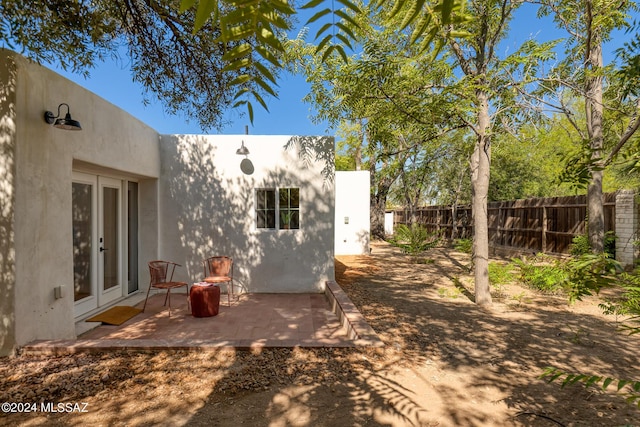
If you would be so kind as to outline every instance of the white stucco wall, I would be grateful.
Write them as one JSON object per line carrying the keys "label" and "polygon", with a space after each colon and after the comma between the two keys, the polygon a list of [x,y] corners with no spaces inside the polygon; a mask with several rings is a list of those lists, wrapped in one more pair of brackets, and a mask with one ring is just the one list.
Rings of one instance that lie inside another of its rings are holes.
{"label": "white stucco wall", "polygon": [[336,171],[336,193],[335,228],[335,247],[336,255],[350,255],[369,254],[370,230],[370,175],[368,171]]}
{"label": "white stucco wall", "polygon": [[[327,280],[334,278],[334,227],[333,138],[238,135],[219,136],[164,135],[161,140],[162,171],[160,185],[160,257],[176,261],[185,267],[176,271],[176,278],[193,282],[203,278],[202,260],[209,256],[224,255],[234,257],[236,290],[244,292],[321,292]],[[255,188],[300,187],[301,209],[300,230],[275,230],[257,229],[255,221]],[[243,140],[250,153],[248,159],[253,170],[252,174],[244,173],[240,166],[243,158],[235,153]],[[293,139],[303,144],[309,156],[303,154],[296,143],[284,148]]]}
{"label": "white stucco wall", "polygon": [[[1,181],[14,195],[15,201],[11,207],[3,207],[13,212],[2,217],[13,217],[12,237],[1,240],[3,262],[10,262],[11,254],[15,255],[15,265],[7,265],[8,271],[13,271],[12,282],[3,282],[1,292],[13,298],[12,307],[3,307],[3,316],[13,316],[13,320],[1,332],[3,342],[20,345],[36,339],[75,338],[74,311],[71,199],[72,171],[74,167],[116,176],[123,175],[154,180],[159,174],[158,134],[152,129],[116,107],[70,81],[7,50],[0,50],[0,62],[3,66],[2,78],[3,90],[11,95],[0,98],[1,122],[5,125],[0,131],[0,139],[10,152],[3,152],[3,163],[10,155],[15,169],[12,182]],[[54,128],[44,121],[44,111],[49,110],[56,114],[59,103],[68,103],[73,118],[81,122],[83,131],[67,131]],[[65,293],[62,299],[54,299],[55,286],[64,286]]]}
{"label": "white stucco wall", "polygon": [[384,230],[385,234],[390,236],[394,234],[394,213],[395,212],[391,211],[389,212],[385,212],[384,221]]}

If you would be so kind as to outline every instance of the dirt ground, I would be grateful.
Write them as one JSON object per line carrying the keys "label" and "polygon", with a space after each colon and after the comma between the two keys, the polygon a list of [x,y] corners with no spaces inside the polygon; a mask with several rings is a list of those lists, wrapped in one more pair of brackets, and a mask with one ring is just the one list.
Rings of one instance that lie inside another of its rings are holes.
{"label": "dirt ground", "polygon": [[22,357],[0,359],[0,402],[30,403],[31,413],[0,414],[1,425],[46,426],[141,426],[145,425],[234,426],[599,426],[640,425],[640,409],[625,403],[623,394],[578,385],[563,388],[557,383],[549,384],[538,378],[546,366],[619,378],[639,379],[640,335],[630,337],[618,331],[619,318],[601,315],[596,297],[569,307],[564,298],[544,296],[513,284],[497,289],[491,309],[475,306],[469,270],[469,256],[446,248],[434,248],[417,261],[384,243],[374,242],[371,256],[336,257],[336,279],[386,345],[383,349],[272,349],[257,351],[171,352],[83,354],[61,357]]}

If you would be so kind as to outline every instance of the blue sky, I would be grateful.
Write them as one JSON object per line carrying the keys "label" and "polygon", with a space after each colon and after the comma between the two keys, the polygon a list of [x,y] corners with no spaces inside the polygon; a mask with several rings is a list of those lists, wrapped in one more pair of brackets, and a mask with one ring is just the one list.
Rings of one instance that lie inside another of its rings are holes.
{"label": "blue sky", "polygon": [[[309,92],[309,86],[303,77],[283,73],[279,82],[279,98],[267,98],[268,112],[263,110],[256,102],[254,106],[255,114],[253,125],[249,121],[248,116],[241,117],[240,113],[246,111],[242,106],[240,110],[229,110],[224,117],[234,123],[219,131],[212,130],[208,133],[237,134],[245,134],[245,125],[249,125],[249,134],[325,135],[334,133],[324,124],[314,124],[311,119],[313,112],[310,105],[302,102],[302,98]],[[111,61],[99,65],[91,71],[88,79],[72,73],[56,70],[61,74],[133,115],[161,133],[180,134],[200,134],[204,133],[195,120],[188,122],[186,117],[169,115],[164,112],[160,103],[149,96],[152,102],[144,106],[142,88],[134,83],[126,63],[118,63]],[[564,37],[564,33],[554,28],[550,20],[541,21],[536,18],[533,5],[525,5],[519,11],[511,25],[511,35],[504,48],[514,51],[522,42],[531,37],[541,41]],[[616,47],[620,47],[624,41],[629,39],[629,35],[619,32],[611,45],[605,47],[605,62],[613,59],[613,52]],[[291,33],[295,35],[303,26],[301,22]],[[81,113],[73,113],[81,121]]]}

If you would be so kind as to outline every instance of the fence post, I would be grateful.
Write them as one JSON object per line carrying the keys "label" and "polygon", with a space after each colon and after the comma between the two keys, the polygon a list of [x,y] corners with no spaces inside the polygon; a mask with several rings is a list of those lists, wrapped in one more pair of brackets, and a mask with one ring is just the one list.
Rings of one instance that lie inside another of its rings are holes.
{"label": "fence post", "polygon": [[617,238],[616,243],[616,260],[620,262],[625,268],[633,267],[637,258],[635,240],[638,239],[638,206],[636,203],[636,193],[632,190],[621,190],[616,193],[615,206],[615,233]]}
{"label": "fence post", "polygon": [[[547,250],[547,221],[548,217],[547,208],[546,203],[545,203],[542,208],[543,208],[543,212],[541,232],[541,252],[546,254]],[[546,198],[545,201],[546,202]]]}

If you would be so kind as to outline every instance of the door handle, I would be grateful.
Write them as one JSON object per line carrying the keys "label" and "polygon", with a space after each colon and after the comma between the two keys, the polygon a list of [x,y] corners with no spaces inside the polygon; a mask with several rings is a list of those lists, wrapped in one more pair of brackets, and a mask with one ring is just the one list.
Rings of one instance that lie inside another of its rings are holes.
{"label": "door handle", "polygon": [[101,247],[99,248],[100,252],[106,251],[109,249]]}

